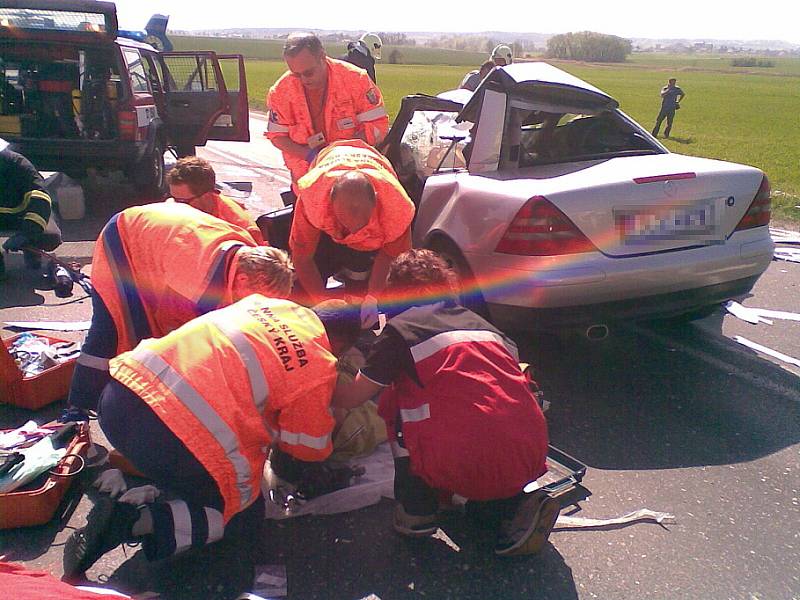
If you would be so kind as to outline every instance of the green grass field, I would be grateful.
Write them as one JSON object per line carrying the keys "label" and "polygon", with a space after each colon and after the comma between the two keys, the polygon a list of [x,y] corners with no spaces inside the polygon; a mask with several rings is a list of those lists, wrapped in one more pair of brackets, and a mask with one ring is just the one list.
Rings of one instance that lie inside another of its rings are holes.
{"label": "green grass field", "polygon": [[[551,61],[557,66],[597,86],[619,100],[623,111],[647,128],[651,128],[660,105],[658,92],[668,77],[674,76],[687,95],[676,117],[671,139],[662,141],[674,152],[748,164],[761,168],[769,176],[773,191],[773,213],[776,223],[800,222],[800,171],[800,59],[776,58],[774,68],[737,68],[730,65],[730,56],[643,54],[633,54],[626,64],[606,65]],[[415,92],[434,94],[458,86],[466,70],[474,68],[484,59],[484,55],[426,48],[408,48],[407,54],[426,64],[378,64],[378,79],[390,116],[396,114],[403,96]],[[286,68],[280,58],[280,42],[202,38],[178,38],[185,48],[205,48],[227,53],[238,52],[255,57],[254,47],[261,47],[259,58],[273,60],[250,60],[246,62],[251,107],[263,110],[266,90]],[[329,53],[335,56],[342,52],[342,48],[330,47]],[[459,62],[470,54],[475,61]]]}

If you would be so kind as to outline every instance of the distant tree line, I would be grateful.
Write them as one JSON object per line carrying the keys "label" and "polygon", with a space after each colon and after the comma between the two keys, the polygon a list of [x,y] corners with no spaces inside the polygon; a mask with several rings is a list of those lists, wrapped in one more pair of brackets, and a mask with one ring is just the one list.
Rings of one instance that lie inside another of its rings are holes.
{"label": "distant tree line", "polygon": [[406,33],[386,32],[378,32],[378,36],[380,37],[383,44],[389,46],[416,46],[417,43],[416,39],[408,37]]}
{"label": "distant tree line", "polygon": [[588,31],[582,32],[572,32],[553,36],[548,40],[546,57],[550,58],[570,60],[579,60],[599,62],[624,62],[628,54],[632,53],[632,45],[631,41],[620,37]]}
{"label": "distant tree line", "polygon": [[731,65],[734,67],[754,67],[771,68],[775,66],[775,62],[771,60],[752,57],[741,57],[739,58],[735,58],[731,60]]}
{"label": "distant tree line", "polygon": [[485,52],[488,54],[499,44],[511,45],[514,57],[521,57],[528,51],[534,49],[533,45],[521,40],[499,40],[486,36],[467,34],[450,34],[448,35],[442,35],[427,41],[425,46],[437,48],[441,48],[464,51]]}

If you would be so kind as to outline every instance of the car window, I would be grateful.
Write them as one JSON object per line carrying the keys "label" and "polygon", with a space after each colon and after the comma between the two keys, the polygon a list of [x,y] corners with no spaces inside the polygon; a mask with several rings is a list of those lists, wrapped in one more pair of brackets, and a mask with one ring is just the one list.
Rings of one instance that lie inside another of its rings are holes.
{"label": "car window", "polygon": [[142,58],[137,50],[125,48],[123,52],[130,76],[131,82],[131,87],[133,92],[150,92],[150,87],[147,74],[143,63]]}
{"label": "car window", "polygon": [[146,54],[142,56],[144,69],[152,90],[154,93],[163,91],[163,87],[161,83],[162,79],[157,65],[157,61],[153,59],[152,55]]}
{"label": "car window", "polygon": [[400,154],[401,170],[413,171],[421,179],[427,178],[441,165],[443,169],[457,169],[466,167],[464,152],[470,141],[470,130],[473,124],[468,122],[456,123],[457,112],[437,111],[416,111],[404,132],[400,144]]}
{"label": "car window", "polygon": [[207,57],[202,55],[180,56],[172,56],[168,55],[163,57],[170,75],[164,80],[168,91],[192,91],[196,92],[203,91],[214,91],[218,89],[216,75],[213,61],[209,61]]}
{"label": "car window", "polygon": [[66,9],[42,9],[15,7],[2,7],[0,11],[0,26],[7,28],[48,31],[53,32],[92,32],[103,33],[107,31],[107,15],[101,12],[79,12]]}
{"label": "car window", "polygon": [[503,144],[507,147],[504,155],[506,159],[501,166],[505,168],[521,167],[630,154],[657,152],[656,148],[635,127],[625,120],[615,111],[602,111],[596,114],[579,114],[568,112],[549,112],[511,106],[507,118]]}

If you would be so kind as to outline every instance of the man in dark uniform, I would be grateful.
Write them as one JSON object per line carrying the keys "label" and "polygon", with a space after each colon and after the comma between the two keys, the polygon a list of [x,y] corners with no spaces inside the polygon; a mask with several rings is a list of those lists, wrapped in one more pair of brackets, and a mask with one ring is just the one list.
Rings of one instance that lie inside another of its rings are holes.
{"label": "man in dark uniform", "polygon": [[680,101],[684,98],[685,94],[681,88],[677,86],[675,78],[670,78],[667,85],[662,88],[660,93],[662,100],[661,108],[657,118],[655,126],[652,132],[653,137],[657,137],[663,120],[666,118],[667,122],[667,126],[664,132],[665,137],[669,138],[676,110],[680,108]]}
{"label": "man in dark uniform", "polygon": [[376,78],[375,61],[381,59],[381,49],[382,43],[380,37],[373,33],[366,33],[357,41],[349,42],[347,46],[347,54],[343,55],[341,59],[366,70],[373,83],[377,83]]}
{"label": "man in dark uniform", "polygon": [[[12,234],[3,244],[4,251],[19,251],[28,246],[48,251],[52,251],[62,243],[61,233],[52,215],[52,203],[41,175],[31,162],[21,155],[10,150],[7,141],[0,139],[0,230],[8,231]],[[32,252],[24,252],[25,265],[36,270],[41,267],[41,258]],[[0,278],[5,274],[5,268],[2,253],[0,256]]]}

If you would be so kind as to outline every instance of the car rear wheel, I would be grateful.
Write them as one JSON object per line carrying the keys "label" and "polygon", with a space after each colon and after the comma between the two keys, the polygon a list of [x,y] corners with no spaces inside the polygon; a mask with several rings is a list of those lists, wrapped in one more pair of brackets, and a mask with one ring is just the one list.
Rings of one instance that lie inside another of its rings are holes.
{"label": "car rear wheel", "polygon": [[153,146],[151,153],[145,157],[134,169],[131,175],[134,184],[141,193],[151,196],[156,196],[160,197],[166,190],[165,164],[164,161],[164,146],[160,140],[156,140]]}
{"label": "car rear wheel", "polygon": [[459,279],[460,289],[460,301],[462,305],[490,321],[487,306],[479,286],[469,266],[457,246],[451,241],[445,238],[436,238],[429,243],[428,248],[443,257],[448,264],[456,273]]}

